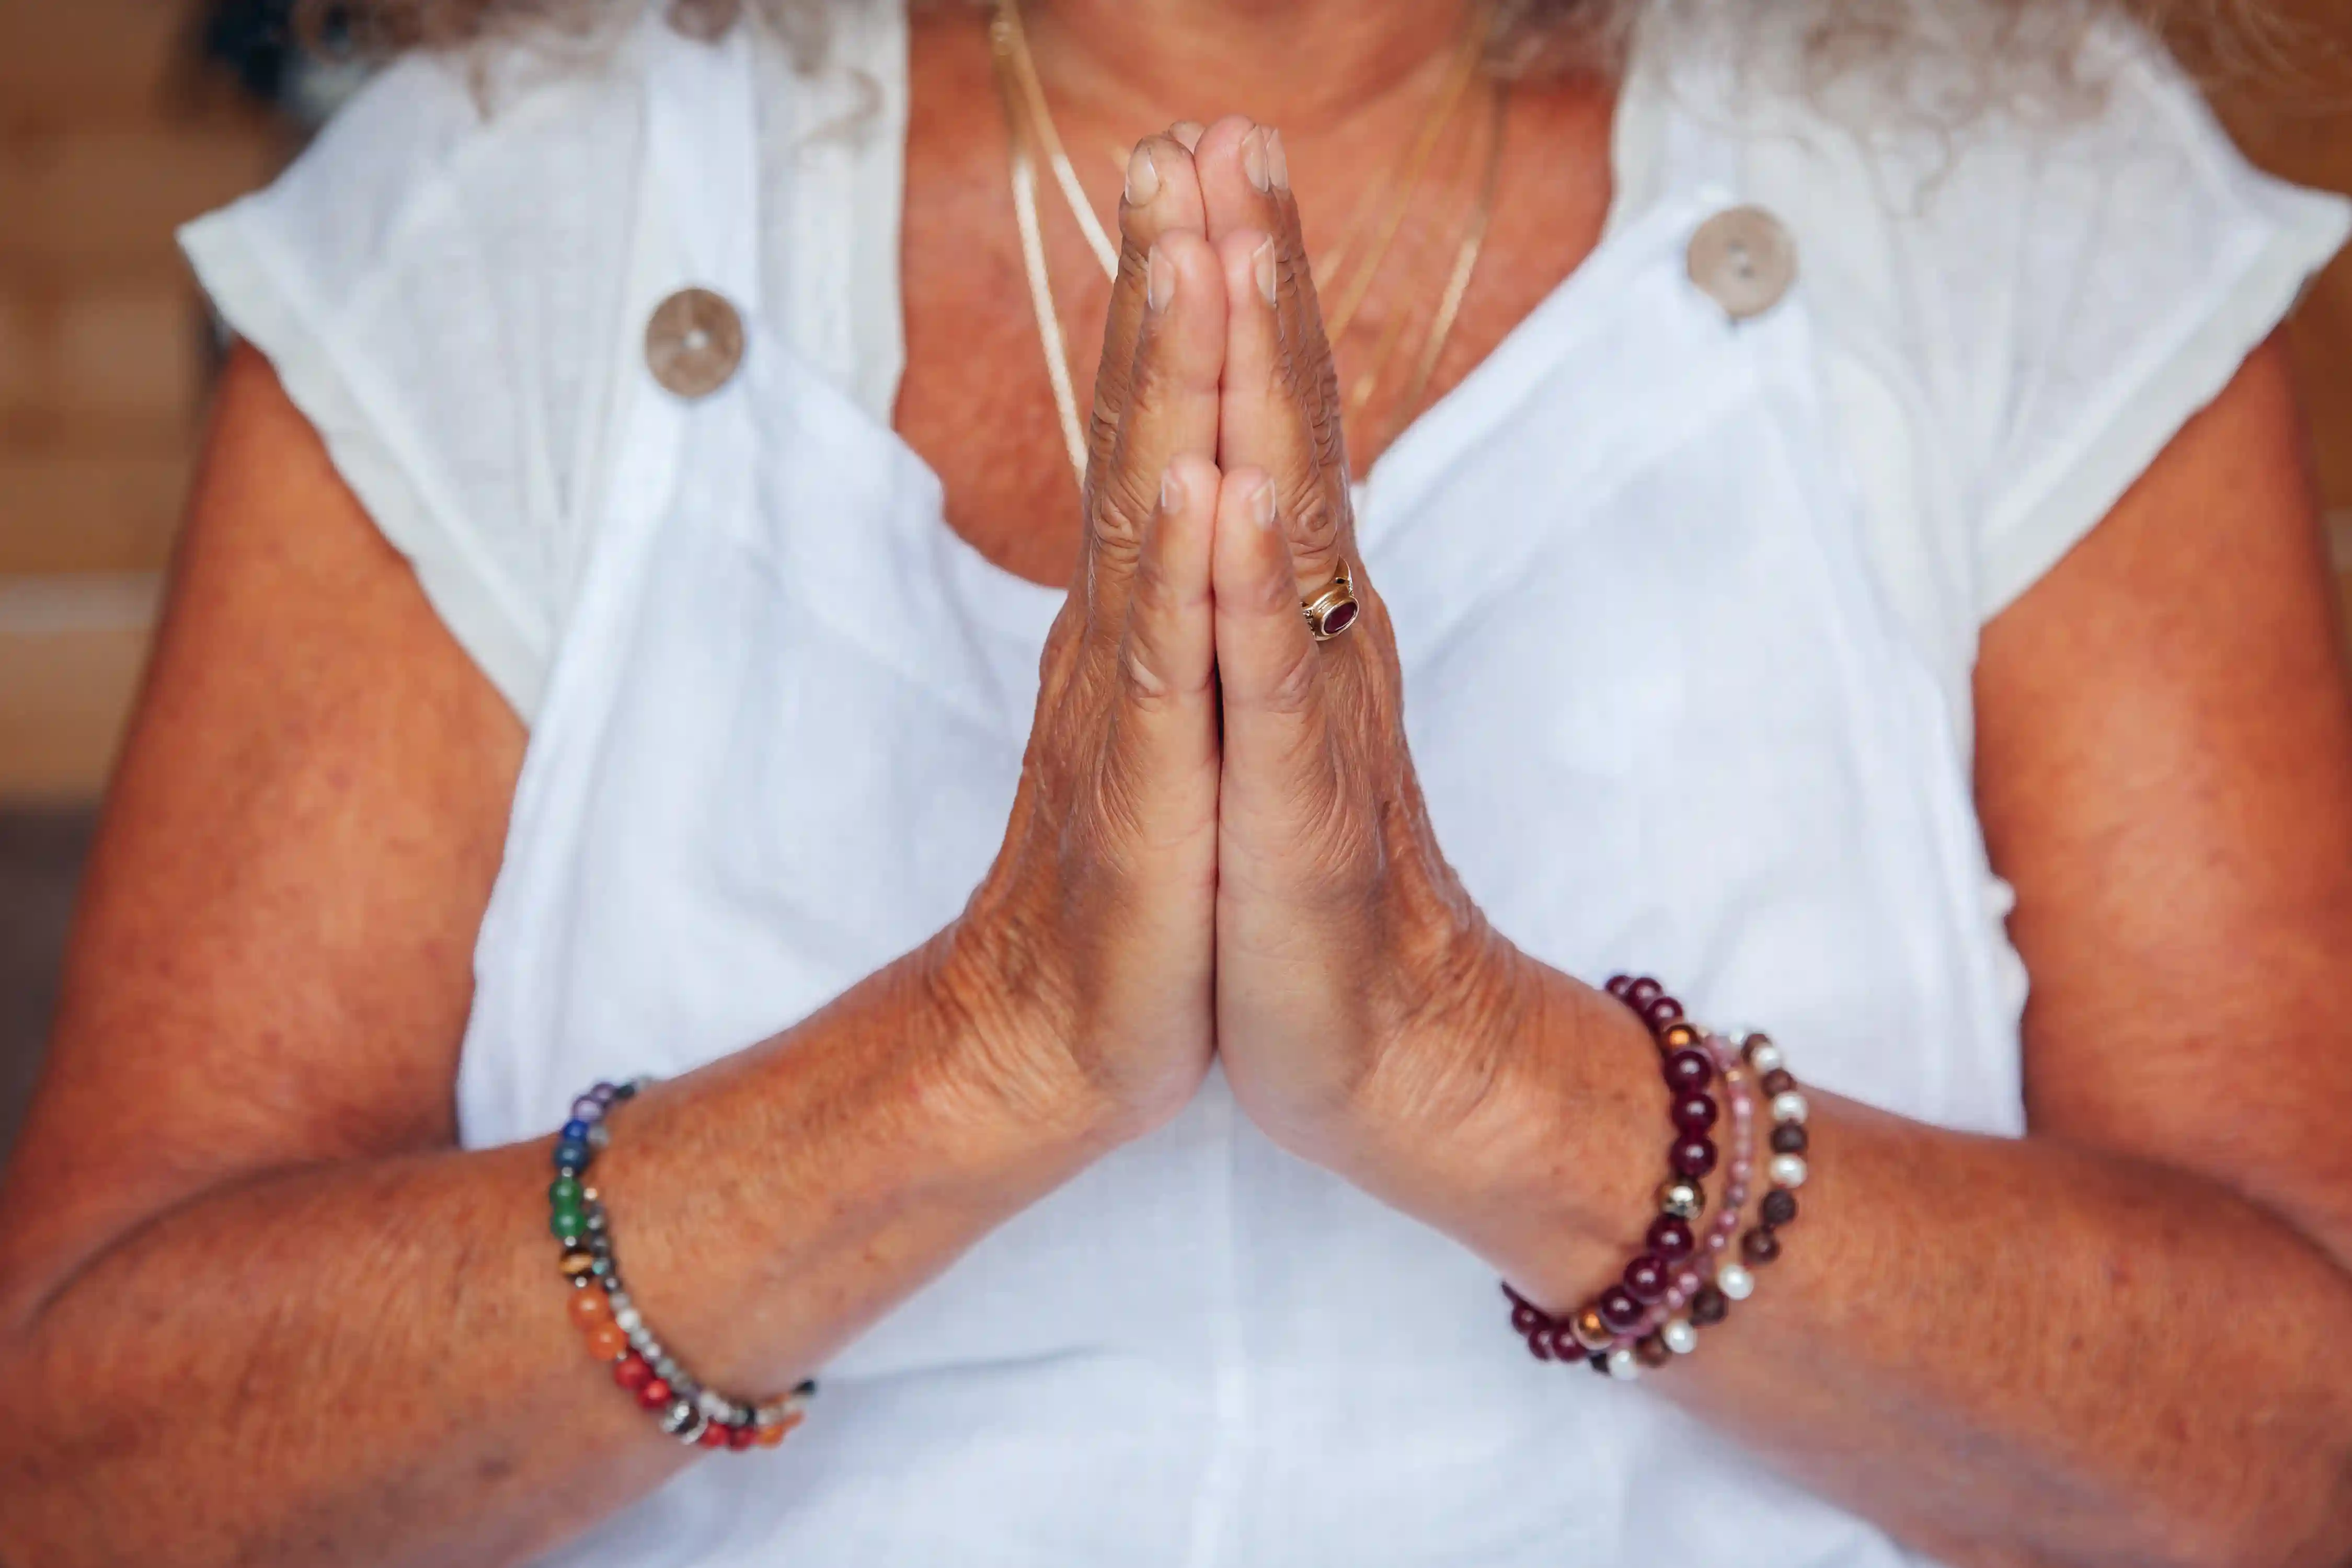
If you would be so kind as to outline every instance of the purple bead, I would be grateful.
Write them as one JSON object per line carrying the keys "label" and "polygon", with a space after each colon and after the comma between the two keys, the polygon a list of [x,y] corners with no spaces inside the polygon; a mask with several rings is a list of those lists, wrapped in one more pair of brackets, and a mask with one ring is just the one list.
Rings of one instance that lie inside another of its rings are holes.
{"label": "purple bead", "polygon": [[1513,1330],[1523,1337],[1532,1333],[1544,1324],[1542,1317],[1531,1305],[1520,1304],[1512,1308],[1511,1320]]}
{"label": "purple bead", "polygon": [[1693,1092],[1675,1097],[1671,1113],[1673,1121],[1679,1129],[1691,1134],[1704,1133],[1715,1125],[1718,1117],[1718,1109],[1713,1098],[1703,1092]]}
{"label": "purple bead", "polygon": [[1675,1277],[1674,1289],[1686,1300],[1691,1298],[1700,1288],[1704,1281],[1696,1270],[1685,1270]]}
{"label": "purple bead", "polygon": [[1622,974],[1618,974],[1612,977],[1606,983],[1604,988],[1609,995],[1622,1000],[1633,981],[1633,977]]}
{"label": "purple bead", "polygon": [[593,1098],[601,1105],[608,1107],[620,1096],[619,1087],[608,1082],[600,1082],[590,1090],[587,1098]]}
{"label": "purple bead", "polygon": [[1527,1336],[1527,1342],[1530,1354],[1538,1361],[1551,1361],[1554,1356],[1554,1350],[1548,1334],[1537,1333]]}
{"label": "purple bead", "polygon": [[1682,1006],[1673,997],[1660,996],[1642,1009],[1642,1017],[1654,1031],[1663,1030],[1670,1025],[1682,1019],[1684,1016]]}
{"label": "purple bead", "polygon": [[1631,1329],[1640,1321],[1643,1312],[1642,1304],[1622,1286],[1613,1286],[1601,1293],[1596,1304],[1605,1322],[1621,1333]]}
{"label": "purple bead", "polygon": [[1670,1154],[1670,1164],[1676,1174],[1686,1178],[1695,1179],[1705,1176],[1714,1169],[1717,1162],[1716,1145],[1705,1138],[1693,1136],[1677,1140]]}
{"label": "purple bead", "polygon": [[1670,1216],[1660,1216],[1649,1228],[1646,1237],[1647,1250],[1670,1263],[1688,1257],[1696,1247],[1696,1239],[1687,1223]]}
{"label": "purple bead", "polygon": [[1633,1258],[1627,1265],[1622,1275],[1623,1288],[1636,1300],[1646,1304],[1657,1302],[1664,1294],[1668,1287],[1669,1264],[1654,1254],[1643,1253]]}
{"label": "purple bead", "polygon": [[571,1120],[593,1124],[603,1118],[605,1109],[605,1104],[590,1094],[583,1094],[574,1101],[571,1108]]}
{"label": "purple bead", "polygon": [[1663,987],[1655,980],[1648,977],[1641,977],[1632,981],[1622,997],[1638,1012],[1645,1010],[1651,1003],[1664,995]]}
{"label": "purple bead", "polygon": [[1687,1048],[1671,1053],[1664,1058],[1662,1070],[1666,1084],[1679,1095],[1704,1091],[1713,1081],[1716,1072],[1704,1051]]}

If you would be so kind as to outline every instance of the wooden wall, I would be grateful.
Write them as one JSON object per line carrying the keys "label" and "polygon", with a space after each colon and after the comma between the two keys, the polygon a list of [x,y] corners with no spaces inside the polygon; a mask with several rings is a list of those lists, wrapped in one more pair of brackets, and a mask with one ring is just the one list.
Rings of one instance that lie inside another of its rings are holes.
{"label": "wooden wall", "polygon": [[0,799],[76,797],[92,792],[101,778],[142,662],[156,588],[185,486],[210,349],[196,297],[170,241],[174,225],[266,180],[284,152],[268,120],[195,78],[186,64],[184,8],[161,0],[0,0]]}
{"label": "wooden wall", "polygon": [[[173,0],[0,0],[0,801],[87,797],[99,788],[137,679],[158,586],[184,487],[211,350],[195,294],[170,242],[174,225],[266,180],[286,152],[280,132],[220,88],[196,80],[184,62],[185,8]],[[2291,329],[2308,393],[2348,613],[2352,612],[2352,262],[2343,263],[2315,291]],[[2237,95],[2224,107],[2256,158],[2304,182],[2352,191],[2352,115]]]}

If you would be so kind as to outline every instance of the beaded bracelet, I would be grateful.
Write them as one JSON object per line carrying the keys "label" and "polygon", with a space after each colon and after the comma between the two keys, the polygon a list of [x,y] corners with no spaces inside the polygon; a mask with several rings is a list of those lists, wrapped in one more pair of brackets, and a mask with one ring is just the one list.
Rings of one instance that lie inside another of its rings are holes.
{"label": "beaded bracelet", "polygon": [[637,1312],[623,1284],[614,1253],[608,1218],[596,1188],[583,1185],[583,1177],[608,1141],[607,1113],[635,1095],[646,1080],[618,1084],[599,1082],[575,1101],[552,1152],[557,1175],[550,1187],[550,1230],[561,1246],[560,1273],[573,1289],[569,1313],[596,1359],[609,1364],[615,1383],[657,1416],[663,1431],[688,1446],[740,1450],[777,1446],[802,1421],[816,1384],[806,1381],[782,1398],[759,1403],[736,1400],[699,1385],[658,1342]]}
{"label": "beaded bracelet", "polygon": [[[1747,1033],[1738,1046],[1690,1022],[1680,1004],[1652,978],[1618,976],[1606,988],[1644,1020],[1660,1052],[1662,1072],[1673,1094],[1670,1113],[1675,1130],[1668,1178],[1658,1191],[1659,1214],[1647,1233],[1644,1250],[1628,1263],[1618,1283],[1605,1289],[1565,1320],[1552,1317],[1505,1283],[1514,1325],[1538,1360],[1584,1361],[1595,1370],[1625,1380],[1696,1349],[1698,1328],[1722,1322],[1731,1303],[1753,1293],[1755,1269],[1780,1256],[1778,1231],[1797,1218],[1795,1190],[1806,1178],[1807,1107],[1774,1042],[1762,1033]],[[1741,1262],[1724,1259],[1749,1194],[1753,1112],[1750,1075],[1760,1079],[1775,1124],[1767,1172],[1772,1185],[1760,1205],[1759,1222],[1740,1238]],[[1690,1227],[1707,1208],[1704,1179],[1717,1162],[1708,1134],[1722,1113],[1706,1092],[1719,1080],[1730,1112],[1734,1142],[1720,1203],[1702,1239]]]}

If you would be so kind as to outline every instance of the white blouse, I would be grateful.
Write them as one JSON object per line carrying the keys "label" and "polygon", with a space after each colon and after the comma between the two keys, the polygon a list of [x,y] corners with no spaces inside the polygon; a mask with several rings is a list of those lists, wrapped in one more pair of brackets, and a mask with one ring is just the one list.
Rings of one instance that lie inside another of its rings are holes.
{"label": "white blouse", "polygon": [[[1396,622],[1411,741],[1439,841],[1499,930],[1567,973],[1657,972],[1707,1020],[1767,1022],[1802,1079],[1909,1117],[2003,1135],[2023,1130],[2018,1024],[2025,987],[1970,802],[1969,676],[1979,628],[2080,538],[2279,319],[2348,226],[2346,205],[2255,175],[2169,67],[2131,37],[2107,36],[2097,110],[2062,122],[1993,119],[1947,137],[1864,136],[1796,102],[1651,60],[1622,94],[1611,229],[1593,256],[1374,464],[1360,505],[1360,549]],[[1060,595],[996,570],[946,528],[938,478],[888,426],[899,361],[896,233],[906,93],[904,16],[845,2],[828,65],[804,75],[767,38],[690,43],[650,19],[593,61],[410,59],[381,78],[277,187],[191,227],[187,248],[230,320],[262,349],[453,630],[533,726],[500,873],[481,935],[457,1102],[469,1147],[548,1133],[594,1078],[684,1071],[776,1032],[952,919],[999,845],[1035,696],[1036,652]],[[810,1424],[783,1448],[701,1463],[556,1554],[566,1568],[869,1568],[878,1563],[1224,1565],[1896,1564],[1898,1546],[1643,1388],[1528,1362],[1482,1261],[1258,1135],[1215,1073],[1186,1112],[1006,1223],[835,1359]],[[1724,213],[1759,205],[1795,236],[1798,280],[1768,311],[1735,321],[1690,275],[1692,245]],[[748,348],[717,392],[673,396],[645,362],[649,313],[688,285],[730,301]]]}
{"label": "white blouse", "polygon": [[[1619,101],[1612,230],[1656,204],[1668,140],[1695,116],[1725,120],[1738,141],[1748,189],[1792,227],[1827,345],[1826,387],[1883,589],[1938,675],[1965,744],[1976,632],[2080,538],[2284,315],[2347,233],[2345,203],[2266,178],[2248,166],[2178,69],[2154,51],[2113,41],[2102,99],[2075,117],[1992,116],[1955,133],[1864,134],[1804,102],[1758,90],[1698,106],[1673,91],[1665,68],[1635,70]],[[411,559],[444,620],[526,721],[535,713],[596,517],[622,372],[635,350],[613,321],[632,274],[657,267],[662,229],[624,198],[644,157],[645,77],[636,39],[604,52],[406,58],[364,91],[276,186],[187,227],[185,249],[226,320],[268,354],[379,527]],[[761,264],[793,347],[877,418],[889,419],[903,359],[898,268],[907,83],[905,20],[893,3],[839,4],[827,68],[803,78],[781,42],[762,37]]]}

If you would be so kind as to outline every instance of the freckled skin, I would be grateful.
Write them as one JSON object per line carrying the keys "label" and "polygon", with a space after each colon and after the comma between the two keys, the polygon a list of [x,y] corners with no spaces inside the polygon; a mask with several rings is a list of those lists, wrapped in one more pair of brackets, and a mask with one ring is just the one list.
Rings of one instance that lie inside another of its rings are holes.
{"label": "freckled skin", "polygon": [[[1661,1093],[1645,1040],[1615,1008],[1486,934],[1414,808],[1386,618],[1370,576],[1327,737],[1357,787],[1307,834],[1203,814],[1330,780],[1219,747],[1209,659],[1237,668],[1286,608],[1278,557],[1248,549],[1247,471],[1338,496],[1328,369],[1302,349],[1279,386],[1233,374],[1247,296],[1242,122],[1210,126],[1198,152],[1157,144],[1171,192],[1132,237],[1118,308],[1067,233],[1055,242],[1075,342],[1108,320],[1100,439],[1134,458],[1103,492],[1134,514],[1172,461],[1182,501],[1164,517],[1079,510],[1037,360],[1003,189],[1002,132],[974,23],[942,8],[917,24],[907,269],[909,361],[898,423],[946,477],[951,523],[992,559],[1040,581],[1067,581],[1086,548],[1102,568],[1058,627],[1021,804],[972,916],[782,1037],[644,1096],[598,1170],[607,1189],[667,1222],[631,1236],[632,1290],[668,1340],[718,1384],[785,1386],[1003,1218],[1182,1103],[1217,1042],[1268,1130],[1479,1250],[1535,1299],[1562,1307],[1617,1270],[1652,1201]],[[48,1075],[0,1190],[0,1559],[25,1564],[509,1564],[527,1560],[693,1463],[584,1360],[544,1246],[545,1145],[457,1153],[452,1086],[476,934],[499,858],[523,731],[438,622],[263,362],[240,350],[225,382],[156,656],[92,865]],[[2352,712],[2281,357],[2263,349],[2085,542],[1985,631],[1977,674],[1979,805],[2035,985],[2024,1032],[2032,1136],[1992,1141],[1923,1127],[1811,1090],[1813,1174],[1785,1256],[1696,1358],[1652,1384],[1817,1489],[1953,1563],[2336,1564],[2352,1551],[2352,1143],[2340,1133],[2352,1066],[2338,991],[2352,965]],[[1076,104],[1065,135],[1107,204],[1119,145],[1167,121],[1244,108],[1284,124],[1309,250],[1385,152],[1378,137],[1456,20],[1405,0],[1035,0],[1040,56]],[[1518,94],[1503,208],[1442,387],[1589,250],[1606,201],[1607,92],[1571,81]],[[1143,249],[1156,237],[1180,273],[1161,404],[1128,398]],[[1267,898],[1305,909],[1289,972],[1223,965],[1218,933],[1262,925]],[[1378,994],[1382,1050],[1368,1067],[1360,1030],[1312,1028],[1339,997]],[[1293,549],[1293,591],[1347,538],[1337,505]],[[1223,874],[1244,833],[1295,848]],[[1321,328],[1292,289],[1285,340],[1311,346]],[[1341,885],[1379,894],[1339,919],[1312,894]],[[1150,107],[1133,128],[1085,102]]]}

